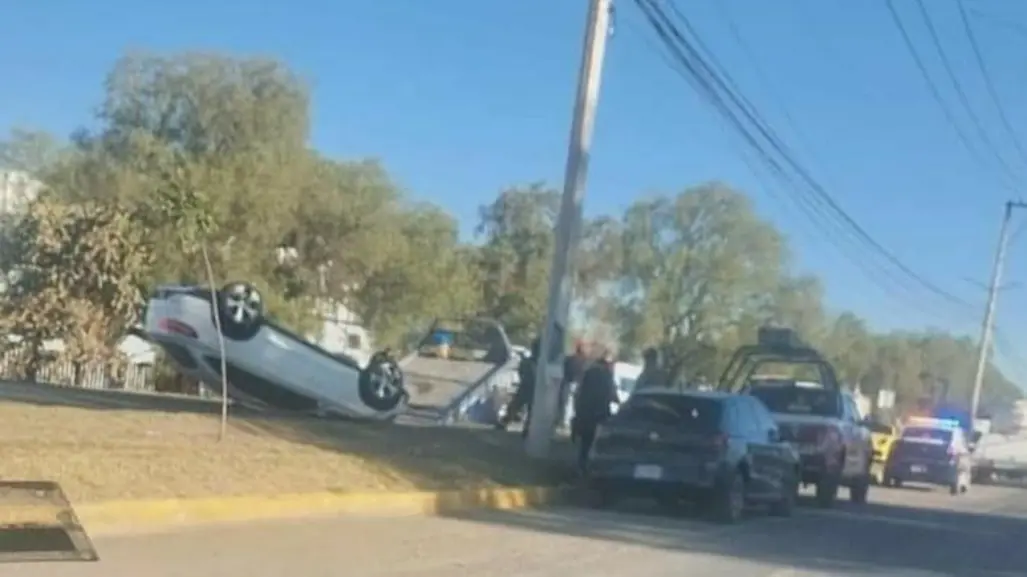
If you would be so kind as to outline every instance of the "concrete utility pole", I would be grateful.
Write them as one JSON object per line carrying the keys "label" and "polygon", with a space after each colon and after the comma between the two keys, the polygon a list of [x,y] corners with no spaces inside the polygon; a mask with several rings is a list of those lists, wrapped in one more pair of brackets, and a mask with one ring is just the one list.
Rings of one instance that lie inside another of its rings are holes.
{"label": "concrete utility pole", "polygon": [[992,274],[988,289],[988,296],[979,344],[978,359],[973,385],[970,412],[971,427],[975,423],[980,401],[982,388],[992,344],[994,329],[994,319],[997,303],[997,296],[1000,289],[1009,236],[1009,226],[1014,208],[1027,208],[1027,203],[1019,201],[1007,201],[1005,205],[994,262]]}
{"label": "concrete utility pole", "polygon": [[556,243],[551,272],[546,318],[543,330],[531,413],[528,425],[527,451],[530,456],[541,458],[548,455],[556,418],[557,398],[563,371],[564,347],[572,293],[573,269],[570,260],[577,247],[593,128],[612,7],[612,0],[590,0],[574,113],[572,124],[562,199],[556,230]]}

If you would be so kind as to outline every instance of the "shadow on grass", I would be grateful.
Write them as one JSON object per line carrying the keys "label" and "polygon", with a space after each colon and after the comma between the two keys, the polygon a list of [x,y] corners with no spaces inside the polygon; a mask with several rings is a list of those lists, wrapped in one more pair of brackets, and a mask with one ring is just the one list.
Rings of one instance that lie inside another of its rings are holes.
{"label": "shadow on grass", "polygon": [[664,549],[742,559],[802,571],[818,571],[827,575],[985,577],[1027,575],[1027,547],[1023,547],[1023,537],[1027,535],[1027,519],[1003,515],[914,508],[896,505],[871,504],[857,508],[848,506],[828,511],[817,510],[807,503],[790,519],[769,518],[757,511],[741,525],[728,527],[707,522],[692,511],[675,517],[633,504],[616,511],[598,511],[571,507],[530,511],[466,511],[449,514],[450,518]]}
{"label": "shadow on grass", "polygon": [[523,440],[519,434],[482,428],[451,427],[374,423],[360,423],[332,420],[261,417],[235,420],[234,426],[241,429],[359,457],[378,463],[413,481],[420,490],[442,490],[490,485],[495,486],[554,485],[566,482],[573,478],[570,442],[554,440],[551,459],[543,461],[533,460],[524,453]]}

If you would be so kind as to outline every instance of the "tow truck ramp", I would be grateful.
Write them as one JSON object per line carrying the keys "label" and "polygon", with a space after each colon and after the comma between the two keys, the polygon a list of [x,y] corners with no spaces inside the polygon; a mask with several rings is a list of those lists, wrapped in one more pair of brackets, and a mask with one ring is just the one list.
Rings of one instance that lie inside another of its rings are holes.
{"label": "tow truck ramp", "polygon": [[437,320],[412,353],[400,362],[404,372],[412,411],[444,423],[452,423],[465,419],[471,407],[488,398],[495,387],[507,385],[517,360],[503,327],[496,321],[484,318],[453,320]]}

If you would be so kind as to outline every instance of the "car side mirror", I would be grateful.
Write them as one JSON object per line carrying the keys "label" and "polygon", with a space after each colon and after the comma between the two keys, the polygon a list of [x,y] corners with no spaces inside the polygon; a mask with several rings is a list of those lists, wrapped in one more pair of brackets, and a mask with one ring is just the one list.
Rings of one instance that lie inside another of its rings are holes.
{"label": "car side mirror", "polygon": [[778,428],[770,428],[767,433],[768,440],[771,442],[780,442],[780,434]]}

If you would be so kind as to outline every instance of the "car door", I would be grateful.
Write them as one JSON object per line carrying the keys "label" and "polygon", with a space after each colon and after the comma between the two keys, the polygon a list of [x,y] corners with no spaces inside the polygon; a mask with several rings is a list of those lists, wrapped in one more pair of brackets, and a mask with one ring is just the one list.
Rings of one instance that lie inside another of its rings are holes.
{"label": "car door", "polygon": [[849,394],[842,394],[842,432],[844,437],[845,453],[845,462],[843,466],[843,477],[854,477],[862,474],[868,469],[869,461],[872,457],[872,449],[868,430],[863,426],[862,419],[854,399]]}
{"label": "car door", "polygon": [[771,430],[777,431],[776,424],[772,427],[762,420],[761,416],[756,409],[757,400],[749,396],[745,395],[737,397],[734,401],[737,419],[736,427],[746,440],[748,451],[750,470],[750,480],[753,492],[759,494],[766,494],[774,492],[776,483],[775,464],[775,443],[771,438]]}

